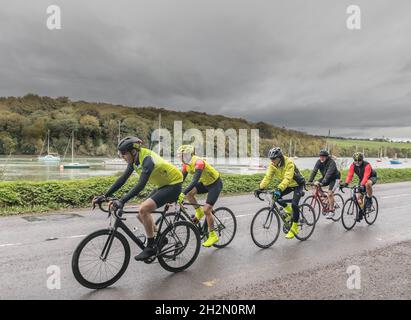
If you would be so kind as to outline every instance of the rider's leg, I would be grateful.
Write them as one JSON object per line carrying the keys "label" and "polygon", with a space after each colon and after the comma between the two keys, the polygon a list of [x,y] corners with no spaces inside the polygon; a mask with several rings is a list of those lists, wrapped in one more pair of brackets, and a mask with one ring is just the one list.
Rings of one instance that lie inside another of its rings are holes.
{"label": "rider's leg", "polygon": [[366,184],[366,193],[370,199],[373,195],[373,187],[372,189],[373,184],[372,180],[368,180]]}
{"label": "rider's leg", "polygon": [[139,213],[138,218],[143,224],[147,235],[148,239],[153,238],[154,238],[154,221],[152,216],[151,213],[153,211],[157,208],[155,201],[150,198],[148,198],[141,204]]}
{"label": "rider's leg", "polygon": [[327,196],[328,198],[329,206],[329,210],[332,211],[334,210],[334,194],[333,190],[328,190]]}
{"label": "rider's leg", "polygon": [[209,232],[208,239],[203,244],[206,248],[211,246],[220,240],[214,229],[214,222],[213,207],[217,200],[222,189],[222,183],[221,179],[219,179],[211,185],[207,186],[208,192],[207,198],[204,207],[204,213],[205,211]]}
{"label": "rider's leg", "polygon": [[154,236],[154,228],[153,230],[154,221],[151,212],[158,208],[163,206],[168,203],[176,202],[181,192],[182,183],[166,186],[159,189],[141,204],[140,209],[140,216],[146,231],[147,237],[147,245],[141,253],[134,258],[139,261],[147,259],[156,254],[156,244]]}
{"label": "rider's leg", "polygon": [[290,231],[284,236],[288,239],[290,239],[294,238],[295,234],[298,234],[298,223],[300,214],[299,209],[299,203],[302,196],[304,186],[299,186],[295,188],[293,197],[292,202],[293,213],[292,224]]}
{"label": "rider's leg", "polygon": [[209,231],[215,230],[214,229],[214,217],[212,213],[213,207],[212,205],[206,203],[203,207],[207,222]]}
{"label": "rider's leg", "polygon": [[199,205],[195,196],[198,192],[197,187],[194,187],[186,196],[189,202],[196,205],[194,205],[194,206],[196,214],[195,215],[195,221],[193,222],[197,223],[201,220],[204,215],[203,207],[202,209],[200,205]]}

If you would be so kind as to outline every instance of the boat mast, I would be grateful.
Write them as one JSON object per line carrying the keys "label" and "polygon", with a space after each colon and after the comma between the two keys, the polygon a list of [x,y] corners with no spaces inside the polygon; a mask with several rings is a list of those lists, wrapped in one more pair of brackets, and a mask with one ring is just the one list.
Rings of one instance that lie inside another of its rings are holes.
{"label": "boat mast", "polygon": [[48,156],[50,153],[49,149],[50,135],[50,130],[48,130],[48,143],[47,152]]}
{"label": "boat mast", "polygon": [[72,163],[74,163],[74,130],[72,133]]}
{"label": "boat mast", "polygon": [[119,119],[118,123],[119,127],[118,134],[118,145],[120,143],[121,137],[121,122]]}

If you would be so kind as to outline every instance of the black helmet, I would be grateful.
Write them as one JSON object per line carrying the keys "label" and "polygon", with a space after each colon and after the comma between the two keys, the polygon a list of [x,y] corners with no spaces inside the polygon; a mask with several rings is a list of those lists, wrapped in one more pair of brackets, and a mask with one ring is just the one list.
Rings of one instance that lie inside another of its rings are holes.
{"label": "black helmet", "polygon": [[142,140],[136,137],[130,136],[123,138],[119,143],[117,148],[119,152],[123,153],[127,151],[131,151],[133,149],[139,149],[141,144],[142,144]]}
{"label": "black helmet", "polygon": [[328,157],[329,155],[329,154],[328,150],[324,149],[322,149],[321,151],[320,149],[319,156],[324,156]]}
{"label": "black helmet", "polygon": [[283,157],[283,154],[281,148],[277,147],[273,147],[275,148],[270,149],[268,153],[268,158],[270,158],[272,160],[278,158]]}
{"label": "black helmet", "polygon": [[360,152],[355,152],[353,155],[354,162],[355,161],[363,161],[364,159],[364,155]]}

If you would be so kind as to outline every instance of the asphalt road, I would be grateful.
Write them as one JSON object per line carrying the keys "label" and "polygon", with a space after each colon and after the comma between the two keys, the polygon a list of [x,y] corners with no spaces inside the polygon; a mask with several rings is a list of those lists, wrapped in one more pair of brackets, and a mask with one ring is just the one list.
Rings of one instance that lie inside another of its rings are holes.
{"label": "asphalt road", "polygon": [[[357,257],[368,257],[367,252],[378,250],[389,250],[391,246],[411,239],[411,221],[409,200],[411,195],[411,182],[375,186],[375,194],[379,199],[380,211],[375,225],[357,224],[352,231],[345,231],[340,221],[336,223],[321,218],[312,237],[308,241],[286,240],[283,234],[271,248],[263,250],[255,246],[251,239],[249,230],[252,217],[257,210],[266,205],[250,195],[226,197],[219,200],[218,205],[230,207],[236,213],[238,225],[236,237],[229,247],[222,249],[202,248],[198,260],[187,270],[177,274],[168,273],[158,264],[149,265],[132,260],[124,276],[110,288],[96,291],[87,289],[78,284],[71,271],[71,259],[74,249],[84,236],[94,231],[108,226],[105,214],[98,211],[84,210],[63,211],[49,214],[16,216],[0,218],[0,299],[174,299],[237,298],[241,297],[262,298],[282,298],[273,291],[253,294],[263,283],[280,284],[292,280],[289,275],[298,274],[311,278],[311,286],[312,298],[329,298],[323,286],[332,286],[337,296],[357,298],[378,286],[384,288],[384,281],[378,282],[379,268],[370,268],[370,259],[366,262]],[[345,269],[351,264],[357,264],[361,267],[361,261],[365,262],[361,273],[366,280],[372,278],[373,282],[363,280],[360,292],[350,297],[345,279],[349,277]],[[61,271],[61,289],[47,289],[47,268],[52,265],[58,266]],[[339,265],[334,270],[339,275],[325,278],[317,270]],[[135,217],[129,215],[127,223],[130,227],[140,226]],[[401,264],[407,266],[411,263],[410,255],[402,255]],[[141,250],[132,246],[132,257]],[[411,298],[411,293],[407,290],[404,297]],[[287,296],[293,298],[292,289]],[[389,297],[395,297],[395,289]]]}

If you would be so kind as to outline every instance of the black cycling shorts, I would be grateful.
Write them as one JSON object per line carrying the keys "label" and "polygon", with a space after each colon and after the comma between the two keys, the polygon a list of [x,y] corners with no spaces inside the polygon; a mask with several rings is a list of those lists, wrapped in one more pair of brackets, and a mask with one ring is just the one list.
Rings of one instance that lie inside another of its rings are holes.
{"label": "black cycling shorts", "polygon": [[203,194],[208,193],[206,201],[206,203],[212,206],[215,204],[222,190],[223,186],[223,184],[221,178],[219,177],[216,181],[211,184],[207,186],[200,182],[196,184],[195,188],[196,188],[198,194]]}
{"label": "black cycling shorts", "polygon": [[375,185],[377,181],[377,177],[371,177],[370,176],[369,181],[372,181],[372,185]]}
{"label": "black cycling shorts", "polygon": [[164,186],[158,189],[154,189],[150,194],[148,198],[152,199],[156,204],[158,209],[159,208],[163,206],[168,203],[172,203],[177,201],[179,196],[182,191],[182,183],[177,183],[179,184]]}
{"label": "black cycling shorts", "polygon": [[333,179],[329,181],[329,183],[324,185],[324,186],[328,186],[328,190],[333,192],[337,189],[338,185],[339,187],[340,179]]}

